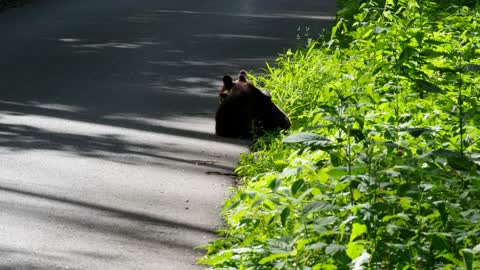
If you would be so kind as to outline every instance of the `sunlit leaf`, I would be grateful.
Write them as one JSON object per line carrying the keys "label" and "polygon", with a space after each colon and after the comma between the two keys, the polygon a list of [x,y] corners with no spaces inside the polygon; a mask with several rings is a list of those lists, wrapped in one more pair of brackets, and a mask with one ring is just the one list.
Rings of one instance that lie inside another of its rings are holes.
{"label": "sunlit leaf", "polygon": [[327,138],[316,134],[310,133],[297,133],[288,136],[282,140],[285,143],[299,143],[308,145],[312,145],[321,148],[327,148],[327,149],[335,146],[336,145],[334,142]]}
{"label": "sunlit leaf", "polygon": [[281,258],[289,257],[291,255],[288,253],[279,253],[277,254],[273,254],[260,260],[258,263],[261,265],[265,264],[271,261]]}
{"label": "sunlit leaf", "polygon": [[214,255],[213,255],[207,258],[203,258],[200,262],[200,263],[214,266],[217,265],[219,265],[230,259],[231,259],[234,254],[232,251],[224,251]]}
{"label": "sunlit leaf", "polygon": [[365,224],[353,223],[352,228],[352,229],[350,237],[350,242],[352,242],[358,237],[362,235],[367,232],[367,227]]}
{"label": "sunlit leaf", "polygon": [[357,242],[352,242],[348,244],[347,245],[346,253],[352,260],[360,256],[365,247],[365,245]]}

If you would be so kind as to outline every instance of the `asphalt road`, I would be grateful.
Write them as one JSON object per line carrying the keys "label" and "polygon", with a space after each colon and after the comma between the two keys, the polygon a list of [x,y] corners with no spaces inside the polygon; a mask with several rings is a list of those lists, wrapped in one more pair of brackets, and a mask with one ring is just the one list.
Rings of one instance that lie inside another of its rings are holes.
{"label": "asphalt road", "polygon": [[0,13],[0,269],[202,269],[194,263],[203,252],[192,249],[215,238],[215,230],[222,222],[217,215],[233,181],[226,173],[231,173],[240,153],[247,150],[245,141],[223,139],[215,136],[213,116],[218,102],[216,93],[224,74],[234,75],[241,69],[258,70],[286,48],[303,45],[305,32],[313,38],[330,24],[335,11],[335,1],[284,0],[230,1],[86,0],[33,0],[29,5]]}

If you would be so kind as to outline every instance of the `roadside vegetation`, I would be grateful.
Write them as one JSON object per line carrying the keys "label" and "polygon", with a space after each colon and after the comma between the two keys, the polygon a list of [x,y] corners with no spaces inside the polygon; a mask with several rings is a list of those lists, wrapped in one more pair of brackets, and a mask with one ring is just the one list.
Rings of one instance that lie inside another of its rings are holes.
{"label": "roadside vegetation", "polygon": [[480,16],[479,1],[387,0],[345,0],[329,37],[310,43],[306,49],[286,52],[264,74],[252,79],[257,84],[271,91],[275,100],[291,117],[293,125],[287,134],[270,134],[258,139],[251,153],[243,155],[236,171],[242,181],[227,201],[223,212],[227,225],[220,238],[207,246],[208,254],[199,262],[219,269],[480,269]]}

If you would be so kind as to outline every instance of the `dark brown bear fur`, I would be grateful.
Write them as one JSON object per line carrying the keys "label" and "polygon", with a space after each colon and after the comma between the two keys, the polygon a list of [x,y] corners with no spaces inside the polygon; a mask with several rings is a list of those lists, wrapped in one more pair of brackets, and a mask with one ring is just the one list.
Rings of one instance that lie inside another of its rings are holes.
{"label": "dark brown bear fur", "polygon": [[236,137],[251,138],[255,132],[273,131],[279,129],[288,129],[291,124],[286,114],[272,102],[270,95],[263,92],[247,81],[246,74],[241,72],[238,80],[234,82],[230,76],[226,76],[222,79],[224,83],[223,87],[225,95],[220,95],[221,103],[216,114],[216,134],[225,137]]}

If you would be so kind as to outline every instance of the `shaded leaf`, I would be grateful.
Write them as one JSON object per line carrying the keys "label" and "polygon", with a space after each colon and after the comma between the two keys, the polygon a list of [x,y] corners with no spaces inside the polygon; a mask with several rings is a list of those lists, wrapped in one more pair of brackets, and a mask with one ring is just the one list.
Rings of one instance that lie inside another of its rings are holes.
{"label": "shaded leaf", "polygon": [[325,217],[321,217],[315,220],[315,224],[322,226],[325,226],[334,224],[337,220],[338,219],[334,216],[329,216]]}
{"label": "shaded leaf", "polygon": [[469,249],[463,249],[462,248],[461,253],[463,257],[463,259],[464,265],[466,270],[473,270],[473,262],[474,254],[473,250]]}
{"label": "shaded leaf", "polygon": [[279,178],[272,180],[269,185],[269,186],[273,192],[277,192],[277,191],[280,186],[282,182],[280,178]]}
{"label": "shaded leaf", "polygon": [[446,259],[451,262],[455,264],[456,266],[460,266],[462,265],[462,261],[459,260],[455,257],[456,256],[450,253],[444,252],[437,256],[437,258],[442,258]]}
{"label": "shaded leaf", "polygon": [[416,138],[424,134],[428,134],[433,133],[433,131],[427,128],[401,128],[400,131],[403,131],[408,133],[414,137]]}
{"label": "shaded leaf", "polygon": [[468,64],[463,66],[457,67],[455,69],[456,71],[461,72],[479,72],[480,70],[480,65],[478,64]]}
{"label": "shaded leaf", "polygon": [[337,244],[332,244],[328,245],[325,251],[326,254],[329,255],[335,255],[340,252],[342,252],[346,250],[346,246],[341,245]]}
{"label": "shaded leaf", "polygon": [[290,211],[291,211],[289,207],[285,207],[282,211],[280,216],[281,218],[281,223],[283,227],[285,227],[287,220],[290,215]]}
{"label": "shaded leaf", "polygon": [[439,87],[425,80],[419,79],[415,79],[417,80],[414,80],[417,87],[427,92],[434,93],[443,93],[442,89]]}
{"label": "shaded leaf", "polygon": [[313,211],[322,210],[330,210],[334,207],[330,204],[322,201],[315,201],[310,203],[303,208],[302,214],[305,215],[306,215]]}
{"label": "shaded leaf", "polygon": [[431,246],[433,249],[440,250],[448,250],[448,249],[450,246],[450,244],[447,238],[449,235],[445,233],[438,233],[434,232],[436,233],[429,233],[428,236],[431,242]]}
{"label": "shaded leaf", "polygon": [[469,171],[477,168],[477,165],[472,161],[465,156],[461,156],[456,158],[450,157],[447,158],[448,165],[457,170],[465,171]]}
{"label": "shaded leaf", "polygon": [[296,195],[300,189],[301,190],[305,185],[305,183],[303,179],[300,179],[296,181],[292,184],[291,191],[293,195]]}

